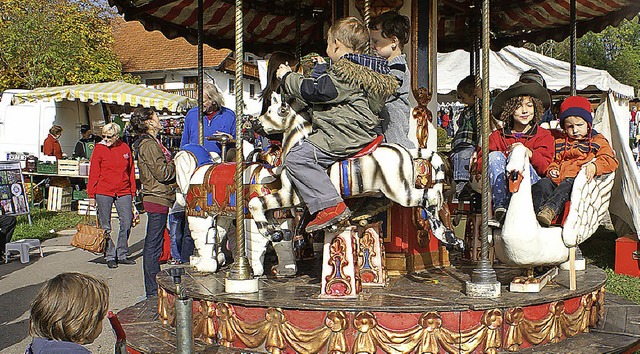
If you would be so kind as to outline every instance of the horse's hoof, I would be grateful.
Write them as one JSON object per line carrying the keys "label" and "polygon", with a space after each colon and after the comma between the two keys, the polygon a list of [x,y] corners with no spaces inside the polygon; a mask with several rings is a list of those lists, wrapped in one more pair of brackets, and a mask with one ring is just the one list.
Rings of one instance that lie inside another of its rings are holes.
{"label": "horse's hoof", "polygon": [[277,230],[273,231],[269,234],[269,238],[272,242],[291,241],[293,238],[293,233],[291,230],[285,229],[280,229],[282,230]]}
{"label": "horse's hoof", "polygon": [[278,265],[271,267],[271,272],[273,276],[280,277],[294,277],[297,273],[297,268],[295,265],[291,266],[286,266],[282,267]]}

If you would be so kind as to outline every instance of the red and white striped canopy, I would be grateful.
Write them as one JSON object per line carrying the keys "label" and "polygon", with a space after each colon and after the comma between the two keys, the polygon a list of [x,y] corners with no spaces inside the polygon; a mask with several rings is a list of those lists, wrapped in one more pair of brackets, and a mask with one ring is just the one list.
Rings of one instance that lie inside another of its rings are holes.
{"label": "red and white striped canopy", "polygon": [[[491,0],[490,5],[490,18],[492,38],[492,47],[497,50],[507,45],[521,45],[525,42],[532,42],[538,44],[550,39],[561,41],[570,35],[570,0]],[[439,0],[439,17],[438,30],[439,51],[448,51],[468,47],[471,41],[472,31],[469,30],[474,20],[480,22],[481,20],[477,7],[473,7],[474,0]],[[640,12],[640,0],[576,0],[577,36],[579,37],[590,31],[599,32],[609,25],[616,25],[625,18],[630,19]]]}
{"label": "red and white striped canopy", "polygon": [[[294,50],[299,41],[309,50],[322,50],[324,46],[323,35],[332,16],[332,11],[341,0],[245,0],[244,5],[244,41],[246,50],[258,52],[271,52],[278,49]],[[491,9],[492,48],[497,49],[507,45],[520,45],[526,41],[540,43],[548,39],[562,40],[570,35],[570,0],[492,0]],[[127,20],[138,20],[149,30],[159,30],[169,38],[183,37],[192,43],[197,42],[197,0],[109,0],[110,4],[117,7]],[[480,22],[480,15],[474,0],[438,0],[439,29],[438,33],[439,51],[448,51],[468,47],[472,40],[472,26],[475,21]],[[631,18],[640,12],[640,0],[577,0],[577,35],[581,36],[589,31],[599,32],[609,25],[615,25],[625,18]],[[204,42],[214,47],[234,48],[235,15],[234,1],[226,0],[204,0]],[[295,29],[299,21],[299,40]]]}

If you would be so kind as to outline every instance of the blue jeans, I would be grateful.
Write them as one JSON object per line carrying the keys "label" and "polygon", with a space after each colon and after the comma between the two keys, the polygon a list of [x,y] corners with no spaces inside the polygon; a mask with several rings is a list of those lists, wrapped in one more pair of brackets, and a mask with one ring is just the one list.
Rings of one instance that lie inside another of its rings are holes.
{"label": "blue jeans", "polygon": [[[492,192],[492,197],[493,209],[500,208],[507,208],[509,204],[511,193],[509,192],[506,177],[506,170],[507,158],[501,151],[493,151],[489,153],[488,164],[488,171],[490,184]],[[532,185],[536,183],[540,178],[534,168],[530,164],[530,180]]]}
{"label": "blue jeans", "polygon": [[193,254],[194,246],[194,242],[191,236],[185,212],[170,213],[168,219],[170,238],[171,236],[171,256],[173,259],[184,263],[189,261],[189,257]]}
{"label": "blue jeans", "polygon": [[147,228],[144,242],[143,257],[143,266],[145,289],[146,297],[155,296],[158,294],[156,276],[160,270],[159,258],[161,254],[162,250],[164,236],[164,232],[167,222],[168,214],[147,212]]}
{"label": "blue jeans", "polygon": [[453,166],[453,178],[455,182],[462,181],[469,181],[470,177],[470,163],[475,147],[471,145],[463,145],[455,148],[451,155],[451,158]]}

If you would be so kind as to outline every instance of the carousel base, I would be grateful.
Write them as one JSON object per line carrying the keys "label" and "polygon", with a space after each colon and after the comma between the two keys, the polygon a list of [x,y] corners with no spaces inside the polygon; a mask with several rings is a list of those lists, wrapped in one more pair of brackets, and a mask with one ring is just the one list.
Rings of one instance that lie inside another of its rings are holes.
{"label": "carousel base", "polygon": [[[569,352],[582,353],[623,352],[640,345],[640,307],[613,295],[607,295],[606,306],[603,286],[607,273],[591,265],[578,273],[578,290],[569,292],[568,272],[560,272],[557,278],[538,293],[510,293],[506,287],[519,270],[495,267],[502,289],[500,297],[492,299],[470,298],[463,292],[474,266],[457,265],[445,268],[430,269],[405,276],[391,278],[386,288],[365,288],[356,300],[330,301],[320,298],[320,279],[304,274],[288,279],[260,278],[260,291],[252,294],[235,294],[224,292],[225,280],[223,274],[206,275],[193,272],[183,278],[183,288],[188,296],[193,298],[193,328],[197,353],[372,353],[395,352],[444,353],[494,353],[512,351],[551,353]],[[157,302],[148,299],[118,313],[126,331],[129,348],[141,353],[175,352],[175,321],[173,284],[169,275],[163,272],[158,275],[159,295]]]}

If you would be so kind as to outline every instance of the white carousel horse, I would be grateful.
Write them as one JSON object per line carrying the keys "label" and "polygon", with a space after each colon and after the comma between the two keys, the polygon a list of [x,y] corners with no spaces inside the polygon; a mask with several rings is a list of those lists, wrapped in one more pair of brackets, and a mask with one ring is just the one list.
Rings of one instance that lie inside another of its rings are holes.
{"label": "white carousel horse", "polygon": [[[223,251],[227,233],[233,233],[235,216],[234,205],[230,205],[230,196],[235,193],[234,182],[229,169],[235,170],[235,164],[225,164],[226,166],[212,163],[203,147],[195,145],[177,153],[175,158],[177,182],[178,186],[177,201],[186,208],[191,235],[199,255],[192,258],[191,264],[200,272],[215,272],[227,261]],[[255,275],[260,276],[264,273],[263,261],[267,244],[271,241],[258,232],[254,222],[248,218],[245,222],[245,230],[248,236],[247,253]],[[283,276],[295,275],[297,271],[292,241],[286,238],[280,242],[272,242],[278,257],[278,264],[272,271]],[[268,192],[265,186],[278,180],[275,173],[271,168],[265,168],[260,164],[255,163],[245,166],[243,181],[245,185],[252,184],[262,187],[262,192]],[[217,179],[223,187],[217,193],[225,193],[223,202],[216,201],[216,189],[208,184]],[[286,229],[290,222],[280,219],[281,225]],[[215,173],[223,168],[227,168],[227,174]],[[200,199],[192,197],[200,193]]]}
{"label": "white carousel horse", "polygon": [[[405,207],[422,207],[435,237],[447,245],[462,248],[462,240],[456,238],[452,231],[447,229],[438,218],[438,210],[442,207],[443,199],[444,167],[442,159],[435,152],[425,149],[408,151],[397,144],[383,144],[368,154],[350,160],[360,168],[345,172],[351,174],[347,181],[343,180],[343,169],[346,164],[338,162],[332,165],[328,172],[336,189],[342,192],[349,188],[350,194],[343,197],[355,197],[380,194]],[[298,114],[287,103],[281,103],[279,95],[273,94],[272,104],[256,123],[262,125],[256,129],[261,129],[268,134],[283,132],[282,154],[285,158],[289,149],[311,132],[311,124]],[[301,200],[287,175],[287,171],[283,168],[280,178],[282,186],[276,193],[253,198],[249,201],[249,209],[260,231],[268,235],[277,229],[277,225],[268,219],[268,212],[301,205]],[[422,189],[414,187],[416,179],[416,167],[414,161],[419,159],[429,161],[432,167],[429,177],[436,183],[430,188]],[[350,181],[359,181],[351,185]],[[348,188],[342,188],[347,184]]]}
{"label": "white carousel horse", "polygon": [[576,178],[573,186],[569,213],[562,227],[543,227],[539,225],[534,211],[531,191],[530,174],[530,163],[524,146],[518,145],[511,151],[506,167],[507,173],[516,172],[522,177],[519,186],[510,180],[510,190],[512,195],[502,228],[494,231],[493,240],[496,257],[505,264],[530,268],[543,265],[556,265],[567,261],[569,257],[569,249],[576,246],[587,239],[594,233],[608,209],[614,177],[614,173],[596,177],[592,181],[587,183],[583,168]]}

